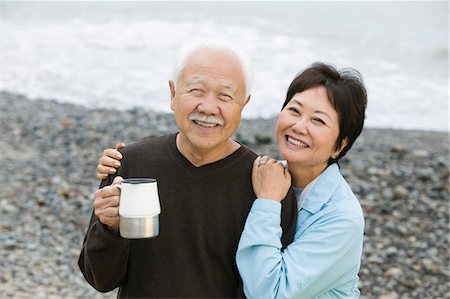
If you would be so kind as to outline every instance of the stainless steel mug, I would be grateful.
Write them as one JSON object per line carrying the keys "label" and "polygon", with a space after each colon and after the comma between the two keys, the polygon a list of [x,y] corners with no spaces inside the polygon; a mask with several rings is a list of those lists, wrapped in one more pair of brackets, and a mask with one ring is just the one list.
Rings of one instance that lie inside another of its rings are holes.
{"label": "stainless steel mug", "polygon": [[120,187],[121,191],[119,207],[119,218],[120,216],[119,229],[120,235],[124,238],[135,239],[155,237],[159,235],[159,216],[161,212],[157,185],[157,181],[155,179],[143,178],[130,178],[124,180]]}

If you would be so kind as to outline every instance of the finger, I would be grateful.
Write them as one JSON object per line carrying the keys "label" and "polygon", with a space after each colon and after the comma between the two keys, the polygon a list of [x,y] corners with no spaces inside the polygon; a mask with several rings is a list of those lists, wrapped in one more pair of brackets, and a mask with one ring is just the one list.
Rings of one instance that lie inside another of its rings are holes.
{"label": "finger", "polygon": [[261,160],[261,156],[258,156],[254,161],[253,166],[256,167],[258,166]]}
{"label": "finger", "polygon": [[274,171],[280,175],[285,176],[285,172],[286,170],[283,165],[283,164],[276,160],[274,161],[270,160],[267,165],[273,167]]}
{"label": "finger", "polygon": [[[117,216],[118,215],[119,203],[119,196],[114,196],[116,197],[100,198],[94,200],[94,213],[98,218],[105,217],[110,217]],[[116,211],[117,211],[117,215],[116,216]]]}
{"label": "finger", "polygon": [[100,165],[106,166],[113,167],[117,168],[121,166],[121,165],[120,161],[119,161],[114,158],[113,158],[106,156],[102,156],[98,161]]}
{"label": "finger", "polygon": [[269,156],[265,155],[264,154],[261,158],[262,161],[267,161],[271,158]]}
{"label": "finger", "polygon": [[261,164],[266,164],[270,161],[274,159],[266,155],[265,155],[263,156],[262,157],[260,163]]}
{"label": "finger", "polygon": [[265,154],[264,156],[260,156],[257,158],[259,158],[257,162],[257,166],[260,167],[267,164],[268,160],[269,162],[270,157],[266,156]]}
{"label": "finger", "polygon": [[99,164],[96,169],[99,174],[105,174],[107,176],[109,174],[114,174],[118,171],[115,168],[111,167],[104,166]]}
{"label": "finger", "polygon": [[[99,193],[95,195],[94,196],[94,206],[95,210],[100,214],[102,213],[100,212],[110,207],[118,207],[120,202],[120,196],[117,195],[105,196],[104,191],[103,193]],[[118,188],[114,188],[112,189],[116,189]]]}
{"label": "finger", "polygon": [[117,150],[115,149],[111,149],[109,148],[104,150],[102,156],[107,156],[114,159],[119,160],[121,160],[123,157],[121,153]]}
{"label": "finger", "polygon": [[121,192],[120,189],[112,185],[111,186],[107,186],[102,188],[98,190],[94,193],[94,200],[99,199],[102,201],[110,197],[116,196],[120,196]]}
{"label": "finger", "polygon": [[111,202],[110,205],[106,206],[101,209],[99,209],[99,213],[101,217],[115,217],[119,216],[119,203],[115,204]]}
{"label": "finger", "polygon": [[113,226],[114,224],[113,220],[108,218],[109,217],[104,217],[100,215],[101,216],[97,216],[100,222],[105,225],[108,226]]}
{"label": "finger", "polygon": [[104,150],[103,149],[102,156],[109,156],[113,150],[116,150],[114,149],[108,148]]}
{"label": "finger", "polygon": [[101,180],[103,180],[107,178],[108,176],[108,174],[101,173],[97,173],[97,178]]}
{"label": "finger", "polygon": [[125,144],[122,142],[118,142],[117,144],[116,142],[115,149],[118,150],[119,150],[125,147]]}
{"label": "finger", "polygon": [[118,176],[116,177],[115,177],[112,183],[112,185],[122,184],[123,180],[124,180],[123,177],[119,176]]}
{"label": "finger", "polygon": [[116,206],[112,206],[104,209],[103,214],[103,216],[110,218],[114,218],[119,216],[119,209],[117,204]]}
{"label": "finger", "polygon": [[285,169],[287,169],[288,165],[287,161],[285,160],[279,160],[278,162],[282,164]]}
{"label": "finger", "polygon": [[275,159],[271,158],[269,158],[266,164],[276,164],[279,162]]}
{"label": "finger", "polygon": [[[114,216],[109,216],[109,214],[115,214],[115,211],[111,210],[112,211],[103,211],[102,214],[101,214],[97,216],[100,222],[108,226],[115,226],[117,225],[119,221],[119,217],[118,215]],[[116,208],[117,210],[118,212],[118,208]]]}
{"label": "finger", "polygon": [[281,168],[286,168],[285,165],[286,164],[281,161],[273,159],[275,160],[273,162],[278,166],[283,167]]}

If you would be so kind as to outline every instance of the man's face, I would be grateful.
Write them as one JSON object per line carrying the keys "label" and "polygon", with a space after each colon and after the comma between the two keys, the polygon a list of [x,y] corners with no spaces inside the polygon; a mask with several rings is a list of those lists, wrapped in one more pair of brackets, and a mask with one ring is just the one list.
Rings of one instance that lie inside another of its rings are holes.
{"label": "man's face", "polygon": [[245,98],[245,83],[241,68],[237,59],[224,51],[200,50],[193,53],[180,74],[175,87],[172,81],[170,83],[172,99],[171,108],[174,112],[176,122],[180,130],[179,145],[193,152],[219,151],[227,146],[229,139],[239,125],[242,110],[249,98]]}

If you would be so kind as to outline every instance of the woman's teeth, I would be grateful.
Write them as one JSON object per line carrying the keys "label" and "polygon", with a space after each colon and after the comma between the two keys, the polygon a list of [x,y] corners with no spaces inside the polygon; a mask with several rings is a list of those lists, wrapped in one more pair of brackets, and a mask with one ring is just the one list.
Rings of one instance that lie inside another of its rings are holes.
{"label": "woman's teeth", "polygon": [[305,143],[301,142],[301,141],[288,136],[287,139],[287,141],[291,144],[295,146],[300,146],[304,148],[308,147],[309,146]]}

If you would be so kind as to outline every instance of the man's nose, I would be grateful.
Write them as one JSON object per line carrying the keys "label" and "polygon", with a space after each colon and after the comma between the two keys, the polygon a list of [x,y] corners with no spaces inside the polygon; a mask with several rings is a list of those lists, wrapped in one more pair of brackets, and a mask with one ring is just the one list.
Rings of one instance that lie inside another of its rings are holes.
{"label": "man's nose", "polygon": [[218,114],[219,110],[219,108],[217,104],[217,100],[214,94],[210,93],[208,93],[201,99],[201,103],[198,105],[197,110],[205,114]]}

